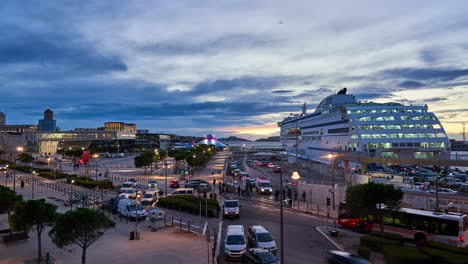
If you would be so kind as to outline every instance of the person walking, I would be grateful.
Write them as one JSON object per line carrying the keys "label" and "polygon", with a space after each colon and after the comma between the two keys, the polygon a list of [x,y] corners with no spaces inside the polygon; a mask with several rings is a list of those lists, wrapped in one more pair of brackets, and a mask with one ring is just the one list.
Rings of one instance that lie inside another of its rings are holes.
{"label": "person walking", "polygon": [[223,194],[226,193],[226,186],[224,182],[222,184],[222,190]]}
{"label": "person walking", "polygon": [[20,187],[21,185],[21,189],[24,189],[25,184],[24,180],[21,180]]}
{"label": "person walking", "polygon": [[280,193],[279,190],[276,190],[274,195],[275,197],[275,201],[278,201]]}
{"label": "person walking", "polygon": [[238,196],[240,196],[241,190],[240,184],[237,188],[238,194]]}
{"label": "person walking", "polygon": [[303,203],[304,202],[306,202],[306,194],[305,189],[302,194]]}
{"label": "person walking", "polygon": [[216,179],[213,179],[213,186],[216,186]]}
{"label": "person walking", "polygon": [[223,194],[222,189],[222,185],[220,181],[218,184],[219,193],[222,195]]}
{"label": "person walking", "polygon": [[211,192],[210,195],[210,199],[213,199],[213,192]]}

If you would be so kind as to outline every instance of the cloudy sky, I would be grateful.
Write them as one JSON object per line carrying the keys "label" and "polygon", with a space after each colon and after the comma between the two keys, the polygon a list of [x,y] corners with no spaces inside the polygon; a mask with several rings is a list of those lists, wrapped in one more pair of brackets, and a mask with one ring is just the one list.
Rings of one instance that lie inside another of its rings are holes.
{"label": "cloudy sky", "polygon": [[276,123],[292,112],[299,112],[302,103],[308,102],[310,111],[325,97],[345,87],[359,99],[379,102],[396,101],[411,104],[426,104],[438,115],[450,136],[460,138],[461,122],[468,121],[468,9],[465,1],[296,1],[290,0],[142,1],[11,1],[1,0],[0,7],[0,111],[7,113],[7,124],[35,124],[47,107],[54,110],[58,125],[63,130],[79,127],[97,127],[108,121],[136,122],[138,128],[183,135],[201,135],[212,133],[219,137],[233,135],[251,139],[279,134]]}

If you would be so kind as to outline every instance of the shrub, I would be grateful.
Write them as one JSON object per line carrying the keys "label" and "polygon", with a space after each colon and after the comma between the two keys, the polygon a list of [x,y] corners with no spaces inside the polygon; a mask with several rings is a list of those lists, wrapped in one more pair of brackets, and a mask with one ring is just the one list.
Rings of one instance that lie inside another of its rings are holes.
{"label": "shrub", "polygon": [[358,255],[369,260],[370,259],[370,255],[371,251],[369,248],[363,246],[359,246],[357,251]]}
{"label": "shrub", "polygon": [[[159,198],[158,203],[159,206],[164,208],[173,209],[194,214],[199,214],[200,210],[200,203],[201,205],[201,210],[203,215],[206,211],[205,199],[197,197],[190,195],[184,195],[182,196],[178,196],[163,198]],[[219,203],[215,200],[207,199],[208,207],[207,213],[209,217],[214,217],[218,214],[219,210]]]}
{"label": "shrub", "polygon": [[364,236],[360,238],[360,245],[368,248],[374,251],[376,251],[381,252],[384,246],[387,245],[397,245],[401,244],[397,241],[388,239],[382,239],[381,237],[371,236]]}
{"label": "shrub", "polygon": [[114,187],[112,182],[108,180],[100,181],[96,181],[89,177],[70,177],[68,178],[67,179],[67,183],[70,183],[72,179],[74,180],[74,184],[82,187],[87,188],[93,189],[97,187],[101,189],[110,189]]}
{"label": "shrub", "polygon": [[[399,241],[401,243],[403,243],[405,239],[402,235],[393,233],[385,232],[384,233],[384,238],[387,239]],[[381,236],[380,232],[376,232],[374,231],[370,233],[370,235],[378,237],[382,237]]]}
{"label": "shrub", "polygon": [[383,253],[387,264],[426,264],[431,263],[431,256],[422,253],[413,248],[406,247],[401,245],[385,245],[383,248]]}

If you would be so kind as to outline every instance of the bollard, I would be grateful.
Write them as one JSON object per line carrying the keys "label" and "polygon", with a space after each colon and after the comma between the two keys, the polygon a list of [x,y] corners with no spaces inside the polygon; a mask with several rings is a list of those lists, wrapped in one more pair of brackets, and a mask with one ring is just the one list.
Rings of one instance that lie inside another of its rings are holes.
{"label": "bollard", "polygon": [[171,225],[173,228],[174,224],[174,217],[172,216],[171,215],[172,219],[172,225]]}
{"label": "bollard", "polygon": [[182,219],[180,219],[179,226],[180,224],[180,229],[182,229]]}
{"label": "bollard", "polygon": [[187,224],[188,228],[187,226],[188,229],[188,232],[190,232],[190,221],[188,221]]}
{"label": "bollard", "polygon": [[166,215],[164,215],[164,225],[165,227],[167,223],[166,222]]}

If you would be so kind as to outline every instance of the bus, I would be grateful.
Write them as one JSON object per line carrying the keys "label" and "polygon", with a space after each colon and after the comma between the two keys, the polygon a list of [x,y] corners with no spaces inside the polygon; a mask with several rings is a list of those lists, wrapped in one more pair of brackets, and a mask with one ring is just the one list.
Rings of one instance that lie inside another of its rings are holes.
{"label": "bus", "polygon": [[[468,217],[466,214],[450,213],[442,213],[406,208],[402,208],[397,211],[393,211],[382,209],[384,216],[384,231],[387,232],[399,234],[408,239],[413,239],[417,242],[433,241],[452,245],[460,247],[467,247],[468,243]],[[368,221],[362,219],[350,217],[346,209],[346,203],[340,203],[339,208],[339,213],[337,223],[343,226],[366,232],[379,230],[379,224],[370,217]]]}

